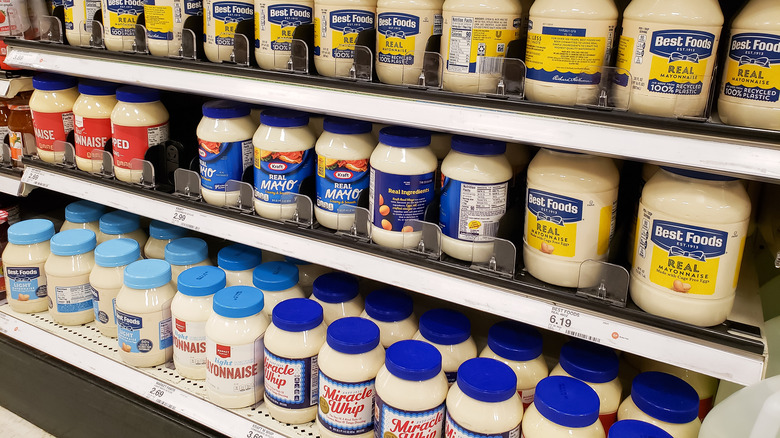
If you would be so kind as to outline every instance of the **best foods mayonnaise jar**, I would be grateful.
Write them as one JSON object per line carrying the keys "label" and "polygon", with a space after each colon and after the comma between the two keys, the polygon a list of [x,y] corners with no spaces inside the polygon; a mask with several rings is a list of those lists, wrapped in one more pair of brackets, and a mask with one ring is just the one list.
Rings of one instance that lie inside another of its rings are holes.
{"label": "best foods mayonnaise jar", "polygon": [[[138,215],[129,212],[117,210],[102,215],[99,220],[99,227],[100,231],[97,235],[97,245],[112,239],[130,238],[138,242],[140,248],[144,248],[147,240],[146,232],[140,229],[140,219]],[[142,250],[141,257],[145,256]]]}
{"label": "best foods mayonnaise jar", "polygon": [[293,33],[296,27],[312,23],[312,14],[313,0],[255,0],[254,7],[255,32],[254,51],[256,60],[260,68],[269,70],[276,69],[286,70],[291,56]]}
{"label": "best foods mayonnaise jar", "polygon": [[143,13],[144,0],[101,0],[104,34],[103,38],[106,48],[111,51],[128,51],[132,50],[135,36],[135,27],[139,15]]}
{"label": "best foods mayonnaise jar", "polygon": [[95,249],[95,265],[90,273],[89,280],[92,290],[92,300],[96,324],[102,335],[117,338],[116,305],[116,298],[124,283],[124,269],[131,263],[140,259],[140,247],[135,240],[125,238],[111,240],[98,245]]}
{"label": "best foods mayonnaise jar", "polygon": [[318,73],[323,76],[332,77],[348,77],[353,61],[357,36],[361,31],[375,28],[376,0],[316,0],[314,7],[314,62]]}
{"label": "best foods mayonnaise jar", "polygon": [[144,247],[144,255],[146,258],[165,259],[165,247],[172,241],[186,236],[188,232],[186,229],[160,221],[154,220],[149,224],[149,237]]}
{"label": "best foods mayonnaise jar", "polygon": [[147,31],[147,43],[150,53],[155,56],[179,56],[179,51],[182,45],[182,34],[185,21],[190,17],[202,15],[202,0],[145,0],[144,7],[145,24]]}
{"label": "best foods mayonnaise jar", "polygon": [[94,251],[96,244],[95,233],[89,230],[81,229],[65,230],[51,237],[50,246],[51,253],[45,263],[44,268],[47,278],[46,282],[49,300],[49,313],[54,321],[62,325],[80,325],[94,320],[94,315],[92,299],[92,287],[89,280],[91,271],[94,266]]}
{"label": "best foods mayonnaise jar", "polygon": [[30,219],[11,225],[8,230],[8,243],[2,253],[2,259],[3,273],[8,302],[12,310],[23,313],[35,313],[45,311],[48,306],[46,274],[44,267],[50,253],[50,240],[54,234],[54,226],[51,221],[44,219]]}
{"label": "best foods mayonnaise jar", "polygon": [[246,20],[252,20],[254,15],[254,5],[252,0],[204,0],[203,4],[204,24],[203,28],[204,48],[206,56],[209,61],[218,63],[230,60],[234,45],[235,31],[239,22]]}
{"label": "best foods mayonnaise jar", "polygon": [[99,231],[99,219],[105,213],[106,207],[100,204],[85,200],[69,203],[65,209],[65,220],[59,231],[64,231],[70,229],[77,229],[81,228],[90,230],[97,234]]}

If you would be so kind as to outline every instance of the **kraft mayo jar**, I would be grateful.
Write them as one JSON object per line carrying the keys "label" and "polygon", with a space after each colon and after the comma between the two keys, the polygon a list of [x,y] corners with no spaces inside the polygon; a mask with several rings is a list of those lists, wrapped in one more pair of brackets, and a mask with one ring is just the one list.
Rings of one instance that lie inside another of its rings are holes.
{"label": "kraft mayo jar", "polygon": [[376,404],[374,417],[375,427],[375,436],[381,437],[390,436],[404,436],[412,432],[419,437],[441,437],[445,419],[445,401],[448,389],[447,380],[442,370],[442,357],[438,350],[429,344],[421,341],[405,340],[394,344],[387,349],[384,366],[379,370],[376,380],[376,394],[374,400]]}
{"label": "kraft mayo jar", "polygon": [[79,81],[78,91],[80,95],[73,105],[74,123],[74,143],[77,167],[83,171],[92,172],[100,172],[103,166],[102,153],[107,142],[111,137],[111,114],[117,102],[115,95],[118,84],[84,79]]}
{"label": "kraft mayo jar", "polygon": [[204,49],[206,56],[209,61],[218,63],[230,60],[233,52],[235,31],[239,22],[253,19],[254,9],[253,0],[204,0],[203,4],[204,22]]}
{"label": "kraft mayo jar", "polygon": [[442,163],[441,168],[442,182],[439,223],[442,232],[441,239],[442,251],[448,255],[460,260],[484,263],[488,262],[493,254],[493,244],[481,241],[497,236],[500,221],[507,209],[509,182],[513,176],[511,165],[504,155],[506,144],[498,141],[455,135],[452,139],[452,149]]}
{"label": "kraft mayo jar", "polygon": [[95,249],[95,264],[89,276],[89,282],[92,287],[92,298],[94,317],[97,327],[104,336],[117,338],[116,303],[116,298],[124,283],[124,271],[126,266],[140,259],[140,248],[137,242],[131,239],[124,238],[111,240],[98,245]]}
{"label": "kraft mayo jar", "polygon": [[104,35],[103,40],[107,49],[113,51],[132,51],[135,34],[135,27],[139,15],[143,13],[144,0],[101,0]]}
{"label": "kraft mayo jar", "polygon": [[76,0],[64,2],[64,20],[65,36],[68,42],[72,46],[89,46],[91,37],[92,27],[92,23],[97,12],[101,10],[101,0]]}
{"label": "kraft mayo jar", "polygon": [[565,287],[578,287],[581,263],[586,260],[606,260],[611,240],[614,233],[618,191],[619,173],[612,159],[575,153],[559,152],[542,148],[531,162],[528,169],[523,254],[524,265],[531,275],[548,283]]}
{"label": "kraft mayo jar", "polygon": [[327,341],[318,354],[319,372],[319,404],[316,421],[321,438],[339,438],[346,435],[359,438],[370,438],[374,436],[374,402],[376,378],[385,361],[385,350],[379,343],[379,329],[374,323],[366,319],[355,317],[348,317],[336,321],[327,328]]}
{"label": "kraft mayo jar", "polygon": [[[140,229],[140,218],[136,214],[124,211],[112,211],[101,216],[99,220],[99,227],[100,231],[97,235],[97,245],[109,240],[123,238],[130,238],[138,242],[140,248],[144,248],[147,241],[146,233]],[[145,256],[142,250],[141,257]]]}
{"label": "kraft mayo jar", "polygon": [[154,220],[149,224],[149,237],[144,246],[144,254],[146,258],[165,259],[165,247],[172,241],[186,236],[188,232],[186,229],[160,221]]}
{"label": "kraft mayo jar", "polygon": [[142,169],[132,162],[133,159],[143,160],[148,149],[152,146],[163,143],[169,139],[169,116],[168,112],[159,100],[159,90],[133,86],[124,86],[117,89],[116,96],[118,101],[111,114],[112,147],[114,158],[114,172],[117,179],[126,182],[138,182],[142,174]]}
{"label": "kraft mayo jar", "polygon": [[362,299],[359,295],[359,286],[357,277],[346,273],[338,272],[334,272],[320,276],[314,281],[311,299],[317,302],[322,306],[323,310],[325,324],[328,325],[340,318],[360,316],[364,309]]}
{"label": "kraft mayo jar", "polygon": [[44,267],[50,253],[50,240],[54,234],[54,226],[51,221],[44,219],[31,219],[11,225],[8,230],[8,243],[2,253],[3,272],[8,302],[12,310],[22,313],[35,313],[44,311],[48,308],[47,289],[47,279]]}
{"label": "kraft mayo jar", "polygon": [[308,127],[308,115],[304,112],[282,109],[267,109],[261,115],[261,125],[257,130],[252,139],[254,147],[254,165],[255,211],[262,217],[279,220],[292,218],[296,209],[295,198],[287,193],[299,193],[301,185],[307,178],[314,177],[314,147],[316,139]]}
{"label": "kraft mayo jar", "polygon": [[428,146],[431,138],[429,132],[412,128],[394,126],[381,129],[379,136],[379,143],[371,156],[370,165],[369,210],[372,217],[372,241],[382,246],[398,248],[417,246],[421,231],[415,231],[406,221],[423,220],[425,211],[434,198],[434,173],[437,167],[436,157]]}
{"label": "kraft mayo jar", "polygon": [[467,317],[461,313],[447,309],[433,309],[420,316],[419,329],[412,339],[427,341],[439,350],[442,355],[442,366],[450,385],[456,381],[458,368],[462,363],[471,358],[477,357],[476,345],[471,335],[471,324]]}
{"label": "kraft mayo jar", "polygon": [[315,148],[317,159],[315,217],[320,224],[330,229],[349,230],[354,221],[354,210],[362,193],[369,187],[369,160],[376,144],[371,132],[373,125],[369,122],[327,116],[324,121],[322,134],[318,138]]}
{"label": "kraft mayo jar", "polygon": [[517,381],[517,392],[521,399],[524,410],[533,403],[535,388],[539,381],[548,376],[549,371],[542,353],[542,337],[538,330],[525,324],[513,321],[503,321],[493,325],[488,332],[487,346],[482,350],[480,357],[485,357],[495,359],[506,364],[514,371]]}
{"label": "kraft mayo jar", "polygon": [[304,291],[307,297],[311,295],[314,281],[320,276],[332,271],[331,268],[324,266],[315,264],[302,260],[287,256],[284,256],[283,259],[288,262],[294,264],[298,267],[299,275],[299,285]]}
{"label": "kraft mayo jar", "polygon": [[177,291],[171,303],[171,316],[173,320],[173,360],[177,373],[187,378],[201,380],[206,379],[206,323],[212,312],[214,294],[226,287],[226,275],[221,269],[211,266],[200,266],[188,269],[181,273],[178,280]]}
{"label": "kraft mayo jar", "polygon": [[623,420],[615,423],[610,429],[607,438],[673,438],[667,432],[652,424],[636,420]]}
{"label": "kraft mayo jar", "polygon": [[94,257],[94,251],[96,244],[96,238],[93,231],[81,229],[74,229],[58,233],[51,238],[50,245],[51,252],[44,265],[49,302],[49,313],[54,321],[62,325],[80,325],[94,320],[94,315],[92,299],[92,288],[89,281],[90,273],[95,264]]}
{"label": "kraft mayo jar", "polygon": [[241,181],[245,170],[253,165],[253,152],[252,137],[257,128],[250,116],[250,105],[227,100],[213,100],[202,105],[203,117],[197,127],[197,134],[199,146],[200,176],[201,194],[205,202],[216,206],[236,205],[239,195],[237,190],[228,190],[227,184],[230,180]]}
{"label": "kraft mayo jar", "polygon": [[33,86],[35,90],[32,94],[29,103],[32,114],[38,158],[48,163],[61,162],[65,151],[54,151],[54,141],[66,141],[68,134],[74,127],[73,105],[79,95],[76,88],[77,84],[76,78],[55,74],[46,73],[33,76]]}
{"label": "kraft mayo jar", "polygon": [[273,308],[279,303],[291,298],[305,298],[304,292],[298,284],[298,268],[293,264],[285,262],[267,262],[256,267],[253,272],[253,283],[255,287],[263,291],[265,302],[265,306],[263,311],[266,316],[271,317]]}
{"label": "kraft mayo jar", "polygon": [[621,404],[618,413],[618,420],[634,419],[647,422],[656,425],[670,434],[674,438],[697,438],[702,422],[698,419],[699,401],[695,390],[681,379],[666,373],[654,372],[645,372],[637,376],[632,383],[631,395]]}
{"label": "kraft mayo jar", "polygon": [[318,354],[326,340],[326,326],[323,322],[322,308],[319,304],[304,298],[293,298],[280,303],[274,307],[271,324],[266,331],[265,344],[264,381],[266,406],[272,417],[279,421],[290,424],[301,424],[315,419],[319,403],[318,394],[318,381],[319,375]]}
{"label": "kraft mayo jar", "polygon": [[264,335],[270,319],[263,313],[264,300],[262,292],[252,286],[233,286],[218,291],[213,297],[213,311],[206,324],[206,344],[207,360],[206,387],[208,400],[224,408],[239,408],[253,405],[263,399]]}
{"label": "kraft mayo jar", "polygon": [[574,378],[563,376],[552,376],[542,380],[537,386],[534,402],[525,413],[522,424],[522,438],[605,438],[605,432],[601,423],[598,419],[599,401],[598,397],[594,390],[584,383]]}
{"label": "kraft mayo jar", "polygon": [[176,286],[178,277],[182,272],[192,267],[199,266],[211,266],[212,264],[208,257],[208,248],[207,244],[203,239],[192,237],[186,237],[174,240],[165,247],[165,260],[171,264],[172,279],[174,286]]}
{"label": "kraft mayo jar", "polygon": [[714,402],[715,395],[718,389],[719,380],[713,377],[704,375],[690,370],[645,358],[640,358],[639,368],[642,372],[651,371],[655,371],[662,372],[676,376],[692,386],[699,396],[699,412],[698,416],[700,420],[704,421],[705,416],[712,410]]}
{"label": "kraft mayo jar", "polygon": [[65,220],[60,230],[61,231],[72,229],[87,229],[99,234],[99,219],[105,213],[106,207],[100,204],[85,200],[69,203],[65,209]]}
{"label": "kraft mayo jar", "polygon": [[313,0],[296,0],[292,2],[284,0],[255,0],[254,7],[255,33],[254,52],[257,63],[263,69],[279,69],[286,70],[290,59],[293,35],[296,27],[312,23],[312,16]]}
{"label": "kraft mayo jar", "polygon": [[147,31],[147,43],[150,53],[155,56],[180,56],[179,51],[182,46],[182,34],[185,21],[190,17],[202,15],[202,0],[145,0],[144,7],[145,24]]}
{"label": "kraft mayo jar", "polygon": [[218,253],[217,258],[218,265],[225,273],[227,282],[227,286],[244,285],[253,286],[253,270],[262,263],[262,250],[242,244],[234,244],[221,249]]}
{"label": "kraft mayo jar", "polygon": [[413,300],[407,293],[399,289],[389,288],[372,291],[366,296],[365,309],[360,316],[372,321],[379,327],[382,346],[388,348],[396,342],[413,338],[418,329],[418,324],[413,311]]}
{"label": "kraft mayo jar", "polygon": [[751,209],[750,199],[741,183],[733,178],[664,167],[644,187],[639,205],[634,259],[631,274],[630,289],[632,300],[641,308],[650,313],[700,326],[711,326],[724,322],[733,305]]}
{"label": "kraft mayo jar", "polygon": [[376,0],[316,0],[314,7],[314,61],[318,74],[329,77],[348,77],[353,64],[355,45],[358,35],[361,31],[375,28]]}

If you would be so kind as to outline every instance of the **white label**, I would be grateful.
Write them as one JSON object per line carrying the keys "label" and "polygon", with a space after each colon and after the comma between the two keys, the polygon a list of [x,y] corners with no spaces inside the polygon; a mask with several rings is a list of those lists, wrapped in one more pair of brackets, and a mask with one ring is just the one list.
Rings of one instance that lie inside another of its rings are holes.
{"label": "white label", "polygon": [[376,402],[377,422],[374,434],[375,438],[393,437],[408,438],[441,438],[443,426],[445,419],[445,404],[443,403],[429,410],[423,411],[409,411],[397,408],[387,404],[378,395],[374,398]]}
{"label": "white label", "polygon": [[524,409],[531,405],[533,403],[535,395],[535,388],[528,389],[518,390],[518,394],[523,402]]}
{"label": "white label", "polygon": [[165,124],[153,127],[149,127],[147,130],[148,134],[148,144],[151,146],[163,143],[169,139],[169,124],[165,122]]}
{"label": "white label", "polygon": [[180,365],[201,367],[206,365],[206,343],[205,322],[199,322],[185,321],[178,318],[174,318],[173,331],[174,360]]}
{"label": "white label", "polygon": [[71,286],[59,286],[55,287],[55,300],[58,312],[63,313],[74,313],[93,309],[92,298],[92,286],[88,283],[86,284]]}
{"label": "white label", "polygon": [[330,378],[320,371],[319,376],[319,399],[318,416],[321,425],[331,432],[344,435],[356,435],[365,433],[373,430],[373,424],[375,380],[356,382],[342,382]]}
{"label": "white label", "polygon": [[305,409],[318,404],[317,394],[319,372],[317,356],[299,359],[286,358],[275,355],[266,349],[264,366],[265,372],[264,380],[266,400],[278,406],[289,409]]}
{"label": "white label", "polygon": [[449,72],[456,73],[469,73],[469,68],[471,53],[472,32],[474,20],[474,17],[458,17],[454,16],[452,19],[452,24],[449,45],[449,52],[447,68]]}
{"label": "white label", "polygon": [[264,360],[263,356],[264,338],[261,336],[252,343],[240,345],[229,345],[219,344],[208,338],[206,344],[207,365],[206,384],[212,391],[226,395],[239,395],[253,392],[257,389],[263,387],[263,366]]}
{"label": "white label", "polygon": [[173,400],[177,389],[160,381],[154,383],[150,391],[146,393],[146,398],[171,410],[176,411],[179,409]]}

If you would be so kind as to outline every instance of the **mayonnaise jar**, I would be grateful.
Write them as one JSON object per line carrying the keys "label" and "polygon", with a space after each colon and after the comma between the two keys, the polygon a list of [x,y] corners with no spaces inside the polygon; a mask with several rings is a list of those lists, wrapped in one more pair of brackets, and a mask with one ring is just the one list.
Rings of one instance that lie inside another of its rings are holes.
{"label": "mayonnaise jar", "polygon": [[314,281],[311,299],[317,302],[322,306],[325,324],[328,325],[340,318],[360,316],[364,309],[362,299],[359,295],[359,286],[357,277],[343,272],[332,272],[319,277]]}
{"label": "mayonnaise jar", "polygon": [[605,431],[600,421],[598,421],[599,399],[595,391],[583,382],[573,378],[564,376],[552,376],[542,380],[537,386],[534,402],[525,413],[522,424],[522,438],[605,438]]}
{"label": "mayonnaise jar", "polygon": [[260,68],[270,70],[276,69],[287,70],[290,59],[293,35],[296,27],[312,23],[312,16],[313,0],[297,0],[293,1],[279,0],[256,0],[254,6],[255,33],[254,54]]}
{"label": "mayonnaise jar", "polygon": [[264,314],[270,318],[274,307],[281,302],[291,298],[305,298],[304,292],[298,284],[298,268],[293,264],[286,262],[267,262],[256,267],[253,272],[253,282],[254,286],[262,291],[265,299],[265,306],[263,310]]}
{"label": "mayonnaise jar", "polygon": [[81,79],[78,88],[80,95],[73,105],[74,125],[74,143],[76,164],[79,169],[89,172],[100,172],[103,166],[102,154],[107,141],[112,138],[111,123],[111,114],[117,102],[116,95],[117,84],[100,81]]}
{"label": "mayonnaise jar", "polygon": [[319,138],[323,134],[324,130],[324,122],[325,116],[321,114],[309,113],[309,121],[308,126],[312,133],[314,134],[315,138]]}
{"label": "mayonnaise jar", "polygon": [[67,205],[65,209],[65,220],[60,230],[61,231],[72,229],[87,229],[99,234],[99,219],[105,213],[106,207],[100,204],[85,200],[80,200]]}
{"label": "mayonnaise jar", "polygon": [[420,318],[419,329],[412,339],[425,341],[430,343],[439,350],[442,355],[442,366],[450,385],[456,381],[458,367],[466,360],[477,357],[476,343],[471,336],[471,324],[467,317],[461,313],[447,309],[434,309],[424,313]]}
{"label": "mayonnaise jar", "polygon": [[92,33],[92,25],[96,13],[101,10],[101,1],[97,0],[77,0],[64,2],[64,24],[65,36],[70,46],[89,46]]}
{"label": "mayonnaise jar", "polygon": [[681,379],[669,374],[651,371],[639,374],[632,383],[631,395],[621,404],[618,413],[618,420],[634,419],[647,422],[656,425],[670,434],[674,438],[697,438],[702,422],[698,419],[699,401],[696,391],[688,384]]}
{"label": "mayonnaise jar", "polygon": [[2,262],[4,279],[8,302],[12,310],[22,313],[33,313],[45,311],[48,306],[47,291],[47,279],[44,266],[50,254],[50,240],[54,234],[54,226],[51,221],[44,219],[30,219],[11,225],[8,230],[8,243],[2,253]]}
{"label": "mayonnaise jar", "polygon": [[375,28],[376,0],[317,0],[314,5],[314,61],[318,74],[329,77],[348,77],[353,64],[355,45],[358,35],[361,31]]}
{"label": "mayonnaise jar", "polygon": [[284,260],[297,266],[299,274],[299,285],[303,290],[307,297],[311,295],[314,281],[320,276],[332,271],[332,269],[326,266],[314,264],[306,261],[287,256],[283,256]]}
{"label": "mayonnaise jar", "polygon": [[155,220],[149,224],[149,237],[144,246],[144,255],[146,258],[165,259],[165,247],[172,241],[186,236],[188,231],[181,227]]}
{"label": "mayonnaise jar", "polygon": [[103,40],[107,49],[111,51],[132,51],[135,39],[135,27],[139,15],[143,13],[144,0],[106,0],[101,2],[104,34]]}
{"label": "mayonnaise jar", "polygon": [[218,253],[217,258],[218,266],[224,271],[226,276],[227,286],[244,285],[253,286],[253,270],[262,263],[262,250],[242,244],[234,244],[221,249]]}
{"label": "mayonnaise jar", "polygon": [[208,248],[207,244],[203,239],[192,237],[186,237],[174,240],[165,247],[165,260],[171,264],[172,279],[174,286],[176,286],[178,277],[183,271],[196,266],[211,266],[212,264],[208,257]]}
{"label": "mayonnaise jar", "polygon": [[630,419],[617,422],[610,428],[607,438],[673,438],[672,436],[662,429],[652,424],[637,420],[630,420]]}
{"label": "mayonnaise jar", "polygon": [[412,298],[405,292],[399,289],[389,288],[375,290],[367,295],[365,301],[365,309],[360,316],[372,321],[379,327],[381,342],[384,348],[388,348],[395,343],[402,340],[412,339],[418,330],[418,324],[413,311],[414,304]]}
{"label": "mayonnaise jar", "polygon": [[147,45],[151,54],[155,56],[180,56],[180,50],[182,46],[182,35],[185,22],[188,18],[202,15],[202,0],[145,0],[144,7],[145,24],[147,31]]}
{"label": "mayonnaise jar", "polygon": [[233,53],[235,32],[238,23],[245,20],[252,20],[254,15],[254,6],[252,0],[203,0],[204,24],[204,49],[207,59],[212,62],[220,63],[224,61],[230,61]]}
{"label": "mayonnaise jar", "polygon": [[[140,229],[140,219],[138,215],[129,212],[117,210],[102,215],[99,220],[99,227],[100,231],[97,235],[97,245],[112,239],[130,238],[138,242],[140,248],[144,248],[148,238],[143,230]],[[141,257],[145,256],[142,250]]]}
{"label": "mayonnaise jar", "polygon": [[713,377],[702,374],[683,368],[645,358],[641,358],[639,368],[642,372],[651,371],[655,371],[662,372],[676,376],[692,386],[699,396],[699,412],[698,416],[700,420],[704,421],[705,416],[712,410],[714,402],[715,395],[718,389],[719,380]]}
{"label": "mayonnaise jar", "polygon": [[89,281],[90,272],[94,266],[94,251],[96,244],[95,233],[89,230],[81,229],[73,229],[58,233],[51,238],[50,245],[51,253],[44,264],[49,302],[49,313],[53,320],[62,325],[80,325],[94,320],[94,315],[92,299],[92,288]]}
{"label": "mayonnaise jar", "polygon": [[89,282],[92,287],[92,299],[94,315],[96,324],[102,335],[117,338],[116,303],[116,298],[124,283],[124,271],[126,266],[140,259],[140,248],[137,242],[131,239],[124,238],[111,240],[98,245],[95,249],[95,264],[89,276]]}
{"label": "mayonnaise jar", "polygon": [[74,116],[72,111],[74,103],[79,96],[76,86],[76,78],[55,74],[46,73],[33,76],[33,86],[35,90],[32,94],[29,103],[32,114],[38,158],[49,163],[61,163],[64,151],[54,151],[54,141],[66,141],[69,133],[74,127]]}

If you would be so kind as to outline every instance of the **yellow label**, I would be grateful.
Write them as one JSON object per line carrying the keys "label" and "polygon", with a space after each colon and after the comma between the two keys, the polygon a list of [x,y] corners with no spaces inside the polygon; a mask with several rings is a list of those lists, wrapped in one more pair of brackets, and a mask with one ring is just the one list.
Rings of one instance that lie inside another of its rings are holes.
{"label": "yellow label", "polygon": [[444,27],[448,30],[445,60],[448,71],[454,73],[470,73],[495,74],[499,73],[502,65],[500,58],[505,58],[507,46],[510,42],[519,39],[519,32],[520,18],[510,15],[466,16],[455,16],[445,13],[444,18]]}
{"label": "yellow label", "polygon": [[173,32],[174,23],[173,16],[173,9],[169,6],[145,5],[144,8],[144,12],[146,27],[149,32],[164,33]]}
{"label": "yellow label", "polygon": [[653,57],[650,73],[651,80],[655,79],[662,82],[674,82],[680,84],[693,84],[703,82],[707,74],[708,61],[706,59],[696,62],[684,60],[672,60],[668,58],[658,57]]}
{"label": "yellow label", "polygon": [[598,255],[605,255],[609,249],[611,238],[614,228],[614,210],[612,206],[604,206],[601,210],[600,215],[598,244],[597,251]]}
{"label": "yellow label", "polygon": [[66,28],[68,23],[72,26],[70,27],[75,26],[75,23],[73,23],[73,7],[65,7],[64,10],[64,20],[66,24]]}
{"label": "yellow label", "polygon": [[133,32],[133,33],[124,35],[132,35],[134,34],[135,25],[137,21],[137,15],[123,14],[121,15],[113,12],[109,12],[109,20],[110,26],[112,30],[129,30]]}
{"label": "yellow label", "polygon": [[541,251],[547,254],[552,254],[563,257],[575,257],[577,234],[577,223],[567,223],[560,225],[550,222],[542,220],[538,220],[537,216],[528,211],[527,230],[526,236],[528,245]]}
{"label": "yellow label", "polygon": [[[413,59],[416,48],[416,36],[411,36],[403,38],[399,36],[389,36],[379,33],[377,36],[377,48],[380,58],[380,62],[384,62],[392,64],[397,64],[408,65],[413,63]],[[411,62],[409,62],[407,56],[411,56]]]}
{"label": "yellow label", "polygon": [[318,176],[324,178],[325,176],[326,164],[327,158],[321,155],[317,155],[317,174]]}
{"label": "yellow label", "polygon": [[[629,71],[631,67],[632,53],[634,50],[635,40],[632,38],[622,35],[619,40],[618,47],[618,53],[616,61],[616,68],[622,70]],[[625,73],[620,71],[619,73]]]}
{"label": "yellow label", "polygon": [[700,261],[686,257],[672,257],[670,253],[659,248],[654,248],[651,261],[650,281],[660,286],[671,289],[676,292],[700,295],[712,295],[715,291],[716,281],[720,259],[716,258]]}
{"label": "yellow label", "polygon": [[315,16],[313,19],[314,29],[314,38],[315,54],[319,54],[319,49],[321,46],[321,34],[324,33],[321,27],[322,23],[319,17]]}

